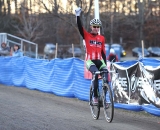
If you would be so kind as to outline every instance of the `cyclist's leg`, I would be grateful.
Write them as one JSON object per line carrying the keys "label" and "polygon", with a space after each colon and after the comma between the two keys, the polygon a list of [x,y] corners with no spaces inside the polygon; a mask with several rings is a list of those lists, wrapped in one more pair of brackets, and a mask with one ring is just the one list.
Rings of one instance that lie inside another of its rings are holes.
{"label": "cyclist's leg", "polygon": [[[93,81],[94,91],[94,97],[98,98],[96,97],[98,97],[97,91],[98,87],[98,75],[95,75],[95,79],[93,79],[92,83]],[[89,70],[92,74],[93,76],[94,72],[98,71],[98,68],[94,65],[92,65],[89,69]]]}
{"label": "cyclist's leg", "polygon": [[[97,70],[98,72],[98,69],[94,63],[90,60],[87,60],[86,63],[87,69],[92,73],[92,77],[93,75]],[[97,91],[98,87],[98,74],[97,76],[96,74],[95,79],[92,79],[92,83],[94,87],[94,97],[98,97]]]}
{"label": "cyclist's leg", "polygon": [[102,63],[99,69],[101,71],[102,70],[106,70],[107,72],[105,73],[106,83],[108,83],[108,71],[107,67],[104,61],[105,60],[101,60]]}

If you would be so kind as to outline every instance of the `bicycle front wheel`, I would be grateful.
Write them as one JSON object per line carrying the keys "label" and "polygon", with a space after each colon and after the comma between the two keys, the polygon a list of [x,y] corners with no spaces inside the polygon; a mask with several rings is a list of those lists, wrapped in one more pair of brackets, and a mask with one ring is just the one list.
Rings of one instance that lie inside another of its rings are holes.
{"label": "bicycle front wheel", "polygon": [[93,119],[97,120],[99,117],[100,111],[100,107],[98,103],[98,105],[94,105],[93,100],[93,89],[91,85],[90,90],[90,100],[89,104],[90,106],[91,112]]}
{"label": "bicycle front wheel", "polygon": [[113,96],[112,91],[109,85],[108,84],[104,84],[103,89],[103,104],[104,114],[107,121],[107,122],[111,123],[109,122],[112,122],[114,114],[114,107]]}

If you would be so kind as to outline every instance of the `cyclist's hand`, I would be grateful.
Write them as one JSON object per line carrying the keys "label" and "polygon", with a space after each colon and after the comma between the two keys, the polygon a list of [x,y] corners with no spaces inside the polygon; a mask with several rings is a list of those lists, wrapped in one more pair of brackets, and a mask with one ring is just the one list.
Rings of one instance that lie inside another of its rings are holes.
{"label": "cyclist's hand", "polygon": [[80,16],[82,10],[79,6],[75,11],[75,15],[78,16]]}

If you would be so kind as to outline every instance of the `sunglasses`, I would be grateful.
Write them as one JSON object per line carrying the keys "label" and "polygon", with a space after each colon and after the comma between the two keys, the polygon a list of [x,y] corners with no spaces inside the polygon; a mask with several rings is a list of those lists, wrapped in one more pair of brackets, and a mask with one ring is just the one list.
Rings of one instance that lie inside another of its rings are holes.
{"label": "sunglasses", "polygon": [[93,26],[93,28],[100,28],[100,26]]}

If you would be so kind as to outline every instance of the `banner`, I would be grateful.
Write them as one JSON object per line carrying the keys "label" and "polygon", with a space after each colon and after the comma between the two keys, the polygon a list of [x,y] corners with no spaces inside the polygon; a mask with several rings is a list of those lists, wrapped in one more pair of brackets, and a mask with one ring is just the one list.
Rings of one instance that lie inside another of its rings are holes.
{"label": "banner", "polygon": [[144,104],[152,104],[157,107],[160,108],[160,77],[159,72],[160,74],[160,69],[152,69],[148,70],[143,64],[143,63],[138,61],[138,62],[129,67],[123,66],[123,62],[121,65],[115,64],[113,64],[112,69],[113,70],[117,70],[118,72],[117,74],[113,74],[112,77],[111,82],[112,80],[112,86],[114,94],[114,102],[118,103],[131,104],[143,105]]}

